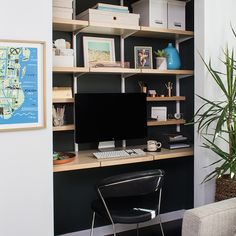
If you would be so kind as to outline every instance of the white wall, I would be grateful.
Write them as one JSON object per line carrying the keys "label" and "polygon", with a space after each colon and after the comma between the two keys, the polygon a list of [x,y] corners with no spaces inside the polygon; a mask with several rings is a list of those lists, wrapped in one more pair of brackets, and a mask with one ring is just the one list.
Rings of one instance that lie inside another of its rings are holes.
{"label": "white wall", "polygon": [[[212,79],[209,76],[199,56],[199,52],[207,62],[211,57],[212,61],[212,64],[216,69],[221,70],[225,69],[222,63],[219,59],[223,59],[223,50],[228,43],[229,47],[233,46],[236,47],[236,40],[234,37],[230,27],[230,21],[236,30],[236,17],[235,13],[236,5],[236,0],[228,0],[224,1],[220,0],[195,0],[195,94],[201,95],[210,99],[218,99],[221,95],[215,86]],[[214,197],[215,185],[214,181],[209,182],[206,184],[200,184],[205,176],[209,172],[209,168],[205,170],[203,167],[210,163],[213,157],[212,154],[200,147],[202,143],[195,131],[195,168],[194,197],[195,206],[202,205],[214,201]],[[201,102],[196,97],[195,102],[195,112],[200,105]]]}
{"label": "white wall", "polygon": [[47,128],[39,130],[31,131],[0,132],[0,145],[1,149],[0,158],[0,235],[5,236],[53,236],[53,196],[52,173],[52,138],[51,115],[51,34],[51,0],[41,0],[37,1],[33,0],[1,0],[1,9],[0,20],[1,24],[0,39],[8,39],[37,40],[46,41],[47,45],[46,87],[47,93]]}

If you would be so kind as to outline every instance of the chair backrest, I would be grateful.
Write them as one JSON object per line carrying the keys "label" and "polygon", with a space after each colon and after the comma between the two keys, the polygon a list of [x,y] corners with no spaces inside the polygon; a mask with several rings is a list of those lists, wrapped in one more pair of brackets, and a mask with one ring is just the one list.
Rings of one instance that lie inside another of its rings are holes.
{"label": "chair backrest", "polygon": [[160,169],[157,169],[153,170],[148,170],[122,174],[109,177],[102,180],[97,186],[97,190],[101,193],[104,198],[115,197],[126,197],[131,196],[144,195],[156,192],[158,190],[162,187],[163,179],[164,175],[164,171]]}

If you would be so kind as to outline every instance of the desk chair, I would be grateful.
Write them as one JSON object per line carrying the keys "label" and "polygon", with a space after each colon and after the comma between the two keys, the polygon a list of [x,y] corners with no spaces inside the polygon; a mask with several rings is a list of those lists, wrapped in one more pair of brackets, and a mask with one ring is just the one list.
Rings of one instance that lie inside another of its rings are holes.
{"label": "desk chair", "polygon": [[109,177],[102,180],[97,184],[96,188],[98,195],[98,199],[92,202],[93,217],[92,222],[91,232],[90,236],[93,236],[93,231],[96,214],[108,220],[112,223],[114,236],[116,236],[115,223],[128,224],[137,224],[137,236],[139,223],[148,221],[157,217],[159,218],[160,225],[162,236],[164,236],[164,233],[161,221],[160,214],[161,196],[164,173],[164,171],[159,169],[155,170],[140,171],[136,172],[123,174]]}

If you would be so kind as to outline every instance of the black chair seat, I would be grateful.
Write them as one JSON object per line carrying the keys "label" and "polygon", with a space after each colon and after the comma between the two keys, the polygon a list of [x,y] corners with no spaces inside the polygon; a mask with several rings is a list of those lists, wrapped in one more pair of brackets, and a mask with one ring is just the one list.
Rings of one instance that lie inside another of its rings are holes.
{"label": "black chair seat", "polygon": [[[149,200],[153,198],[153,194],[151,195],[147,196],[141,196],[117,198],[112,198],[106,199],[107,206],[113,219],[114,223],[121,223],[126,224],[139,223],[151,220],[151,219],[156,218],[155,217],[157,213],[156,211],[158,202],[154,202]],[[96,212],[99,215],[109,220],[109,217],[105,208],[104,205],[100,199],[99,199],[92,202],[92,210]]]}

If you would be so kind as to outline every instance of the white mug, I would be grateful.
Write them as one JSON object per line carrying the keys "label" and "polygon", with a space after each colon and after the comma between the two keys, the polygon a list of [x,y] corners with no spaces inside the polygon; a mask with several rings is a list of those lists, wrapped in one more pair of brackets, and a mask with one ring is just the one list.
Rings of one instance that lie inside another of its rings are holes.
{"label": "white mug", "polygon": [[147,150],[150,151],[157,151],[157,149],[160,149],[162,145],[161,142],[157,142],[156,140],[148,140],[147,143]]}

